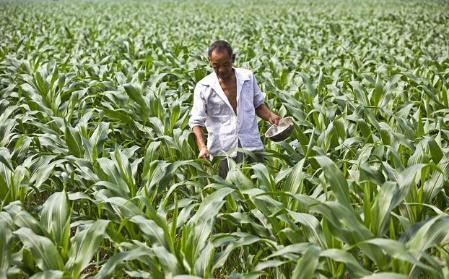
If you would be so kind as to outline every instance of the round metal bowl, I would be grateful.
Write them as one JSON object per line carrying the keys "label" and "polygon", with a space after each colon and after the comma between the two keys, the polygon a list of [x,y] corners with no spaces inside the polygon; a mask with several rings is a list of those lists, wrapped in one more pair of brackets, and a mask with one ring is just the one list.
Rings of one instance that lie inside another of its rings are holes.
{"label": "round metal bowl", "polygon": [[266,131],[265,136],[267,138],[272,141],[277,142],[284,140],[290,136],[294,128],[294,124],[293,119],[292,117],[285,117],[280,120],[278,125],[273,125]]}

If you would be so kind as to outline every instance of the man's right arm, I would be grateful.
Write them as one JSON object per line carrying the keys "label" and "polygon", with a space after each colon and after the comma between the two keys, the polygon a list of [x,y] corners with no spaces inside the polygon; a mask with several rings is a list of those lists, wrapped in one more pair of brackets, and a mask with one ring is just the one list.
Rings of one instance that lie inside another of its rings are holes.
{"label": "man's right arm", "polygon": [[189,120],[189,126],[192,128],[199,151],[199,158],[207,159],[209,157],[209,153],[204,139],[203,130],[207,117],[206,107],[206,103],[202,95],[202,85],[197,85],[194,90],[193,107],[192,106],[191,116]]}
{"label": "man's right arm", "polygon": [[195,137],[196,143],[198,147],[199,151],[199,153],[198,157],[204,159],[208,159],[209,157],[209,153],[206,145],[204,140],[203,131],[203,127],[199,126],[195,126],[194,128],[193,126],[193,132]]}

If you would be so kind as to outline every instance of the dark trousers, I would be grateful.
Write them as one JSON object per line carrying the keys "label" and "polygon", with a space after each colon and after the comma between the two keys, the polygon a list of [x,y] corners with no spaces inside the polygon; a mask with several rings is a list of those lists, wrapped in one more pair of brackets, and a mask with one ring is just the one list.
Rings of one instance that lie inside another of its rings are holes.
{"label": "dark trousers", "polygon": [[[230,157],[229,159],[233,159],[236,163],[240,163],[244,161],[250,164],[255,162],[262,163],[264,158],[263,159],[263,154],[260,152],[254,152],[255,158],[241,152],[237,152],[237,156],[233,157]],[[225,179],[229,171],[228,159],[228,158],[223,158],[220,162],[219,171],[219,176]]]}

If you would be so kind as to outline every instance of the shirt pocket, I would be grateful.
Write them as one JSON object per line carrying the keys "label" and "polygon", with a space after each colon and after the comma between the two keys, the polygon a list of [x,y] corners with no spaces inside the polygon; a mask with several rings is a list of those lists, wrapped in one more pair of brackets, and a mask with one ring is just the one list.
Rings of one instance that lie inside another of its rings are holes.
{"label": "shirt pocket", "polygon": [[243,109],[245,116],[255,116],[255,107],[254,107],[252,95],[251,96],[250,92],[244,92],[248,95],[242,100]]}
{"label": "shirt pocket", "polygon": [[227,105],[221,97],[214,91],[212,91],[208,99],[206,104],[208,115],[213,116],[221,116],[226,114]]}

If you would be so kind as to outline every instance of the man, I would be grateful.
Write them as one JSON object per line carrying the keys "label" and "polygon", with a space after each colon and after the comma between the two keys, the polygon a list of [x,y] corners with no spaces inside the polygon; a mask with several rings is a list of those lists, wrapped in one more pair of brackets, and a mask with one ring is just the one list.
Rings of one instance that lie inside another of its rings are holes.
{"label": "man", "polygon": [[[199,151],[199,158],[208,159],[210,155],[229,155],[239,161],[243,155],[239,153],[235,157],[235,148],[240,147],[249,151],[262,151],[263,147],[258,128],[256,115],[272,124],[278,124],[280,117],[272,112],[264,103],[264,95],[257,84],[253,73],[248,70],[232,67],[236,57],[231,47],[226,41],[218,40],[209,47],[208,54],[209,62],[214,71],[200,81],[195,87],[193,105],[189,124],[193,131]],[[225,178],[228,171],[227,160],[223,159],[220,164],[219,176]],[[207,147],[203,135],[203,126],[208,130]]]}

